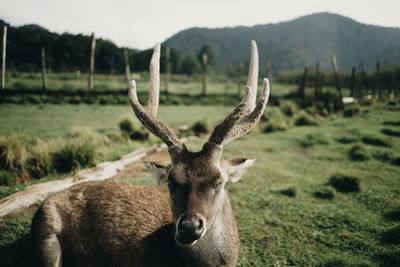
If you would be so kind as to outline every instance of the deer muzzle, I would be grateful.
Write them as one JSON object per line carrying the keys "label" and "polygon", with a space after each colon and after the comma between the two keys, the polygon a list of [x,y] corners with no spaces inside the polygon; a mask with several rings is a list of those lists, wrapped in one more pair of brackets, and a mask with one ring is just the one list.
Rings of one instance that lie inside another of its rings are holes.
{"label": "deer muzzle", "polygon": [[193,245],[202,237],[205,232],[205,221],[202,217],[197,215],[193,216],[189,216],[183,215],[178,220],[176,226],[176,240],[178,244],[188,246]]}

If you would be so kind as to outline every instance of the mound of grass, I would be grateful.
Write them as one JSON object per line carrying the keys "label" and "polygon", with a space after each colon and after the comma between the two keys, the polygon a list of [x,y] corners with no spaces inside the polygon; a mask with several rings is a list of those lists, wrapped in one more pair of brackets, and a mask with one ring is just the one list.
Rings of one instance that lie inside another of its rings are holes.
{"label": "mound of grass", "polygon": [[391,143],[390,143],[382,138],[378,136],[368,135],[370,136],[363,136],[361,139],[361,140],[364,144],[376,146],[389,147],[391,147]]}
{"label": "mound of grass", "polygon": [[291,101],[286,101],[281,104],[280,109],[283,114],[289,117],[292,117],[295,113],[297,109],[297,107],[295,103]]}
{"label": "mound of grass", "polygon": [[319,144],[329,144],[329,140],[324,134],[320,133],[313,133],[307,135],[301,140],[300,141],[300,145],[303,147],[307,147]]}
{"label": "mound of grass", "polygon": [[354,161],[363,161],[371,159],[371,155],[370,151],[363,146],[361,145],[355,145],[350,149],[349,154],[350,159]]}
{"label": "mound of grass", "polygon": [[389,136],[400,137],[400,131],[393,130],[385,128],[386,129],[382,129],[381,132],[384,134]]}
{"label": "mound of grass", "polygon": [[57,147],[57,141],[53,140],[49,140],[45,141],[38,139],[35,144],[32,148],[31,155],[30,159],[28,160],[27,167],[29,174],[34,178],[40,178],[46,176],[55,171],[53,164],[53,156],[52,154],[56,151]]}
{"label": "mound of grass", "polygon": [[400,126],[400,121],[386,121],[382,123],[384,124],[382,125],[395,126]]}
{"label": "mound of grass", "polygon": [[122,132],[129,134],[133,132],[135,128],[134,124],[131,120],[127,119],[123,119],[123,120],[119,122],[119,127]]}
{"label": "mound of grass", "polygon": [[400,207],[399,207],[395,209],[386,213],[384,216],[389,219],[395,221],[400,221]]}
{"label": "mound of grass", "polygon": [[322,199],[329,199],[329,200],[334,198],[334,192],[331,188],[327,187],[324,187],[317,190],[313,193],[314,197]]}
{"label": "mound of grass", "polygon": [[195,122],[191,128],[192,131],[197,135],[205,134],[210,133],[211,129],[209,122],[205,119],[203,119]]}
{"label": "mound of grass", "polygon": [[353,143],[359,141],[359,138],[354,136],[344,136],[339,138],[338,137],[337,142],[344,144],[348,144]]}
{"label": "mound of grass", "polygon": [[334,174],[330,179],[328,183],[330,185],[336,189],[339,192],[347,193],[348,192],[359,192],[360,190],[360,185],[359,178],[358,178],[354,176],[343,174]]}
{"label": "mound of grass", "polygon": [[396,227],[390,229],[382,234],[381,241],[386,244],[400,244],[400,226],[396,226]]}
{"label": "mound of grass", "polygon": [[14,170],[19,170],[24,169],[26,160],[29,158],[29,152],[26,148],[26,144],[29,143],[25,137],[21,136],[12,135],[7,137],[0,137],[0,167],[7,169]]}
{"label": "mound of grass", "polygon": [[96,155],[96,146],[92,143],[88,142],[78,139],[73,139],[67,141],[61,149],[53,154],[53,163],[55,170],[62,173],[74,171],[83,167],[90,166],[94,164]]}
{"label": "mound of grass", "polygon": [[289,197],[295,197],[297,195],[297,191],[295,187],[288,187],[290,188],[283,189],[279,191],[280,194],[285,195]]}
{"label": "mound of grass", "polygon": [[394,157],[391,161],[391,164],[398,166],[400,166],[400,156],[396,156],[398,157]]}
{"label": "mound of grass", "polygon": [[314,118],[308,114],[304,112],[302,112],[295,118],[294,125],[299,126],[314,126],[318,125]]}
{"label": "mound of grass", "polygon": [[5,170],[0,170],[0,186],[15,186],[16,184],[16,180],[12,172]]}
{"label": "mound of grass", "polygon": [[380,149],[382,150],[378,150],[374,151],[372,155],[375,159],[386,162],[391,162],[394,158],[395,157],[393,153],[389,150],[385,149]]}
{"label": "mound of grass", "polygon": [[279,121],[275,122],[268,122],[264,125],[262,130],[264,133],[268,133],[276,131],[284,131],[288,129],[288,126],[286,122],[284,121]]}
{"label": "mound of grass", "polygon": [[360,112],[360,108],[359,105],[349,105],[351,106],[347,106],[343,111],[343,116],[346,117],[352,117]]}

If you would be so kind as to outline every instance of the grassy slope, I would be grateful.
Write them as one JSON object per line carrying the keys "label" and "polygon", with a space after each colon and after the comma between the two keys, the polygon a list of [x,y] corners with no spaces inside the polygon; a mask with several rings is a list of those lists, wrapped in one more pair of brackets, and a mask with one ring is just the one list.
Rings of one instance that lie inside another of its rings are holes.
{"label": "grassy slope", "polygon": [[[341,144],[335,140],[341,137],[374,134],[392,142],[392,148],[386,149],[398,154],[400,150],[400,138],[383,136],[379,133],[382,128],[389,128],[382,125],[382,121],[398,121],[398,112],[388,111],[372,107],[369,113],[361,114],[353,118],[336,118],[320,121],[320,126],[296,127],[284,132],[276,132],[269,134],[251,134],[226,146],[224,157],[257,157],[256,163],[239,183],[228,185],[234,210],[239,223],[241,238],[240,266],[396,266],[400,261],[399,239],[393,239],[393,233],[399,235],[398,222],[388,219],[384,215],[400,207],[400,184],[399,167],[380,161],[354,162],[349,160],[348,153],[353,144]],[[24,214],[12,220],[0,224],[0,256],[5,266],[24,266],[23,262],[29,262],[32,256],[29,229],[31,214]],[[360,178],[361,184],[361,193],[335,193],[335,197],[331,200],[316,199],[312,192],[325,185],[333,173],[338,172],[350,173]],[[181,116],[187,118],[188,122],[198,113],[210,117],[217,111],[211,107],[186,107],[183,113],[182,107],[162,107],[160,115],[168,119],[171,124],[181,123]],[[299,145],[299,141],[309,133],[321,133],[329,139],[329,144],[304,148]],[[154,179],[149,177],[141,177],[133,181],[127,177],[127,182],[154,184]],[[295,197],[289,197],[278,192],[289,187],[294,187],[297,193]],[[115,110],[115,114],[129,114],[128,109],[116,107],[109,107]],[[222,117],[229,109],[218,108],[218,116]],[[108,127],[106,118],[99,114],[102,123],[107,123],[99,127]],[[193,143],[190,147],[199,147],[200,143]],[[91,115],[98,113],[91,109]],[[92,108],[87,105],[79,108]]]}

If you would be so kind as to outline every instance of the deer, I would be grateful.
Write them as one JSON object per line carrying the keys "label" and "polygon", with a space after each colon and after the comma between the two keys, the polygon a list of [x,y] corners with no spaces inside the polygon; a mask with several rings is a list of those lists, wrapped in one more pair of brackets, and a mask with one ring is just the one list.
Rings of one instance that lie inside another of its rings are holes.
{"label": "deer", "polygon": [[168,165],[157,162],[143,162],[156,177],[159,184],[167,184],[167,186],[144,186],[108,181],[81,183],[48,197],[37,210],[32,220],[31,230],[40,266],[136,266],[140,267],[179,266],[201,267],[236,266],[240,245],[238,228],[225,185],[229,182],[237,182],[254,162],[255,158],[238,158],[227,160],[222,158],[223,146],[249,132],[257,123],[264,112],[269,98],[270,87],[268,79],[264,78],[262,94],[257,98],[258,66],[258,49],[255,41],[251,41],[251,56],[246,93],[241,101],[228,116],[216,126],[200,151],[192,152],[187,147],[170,128],[156,117],[159,99],[159,73],[160,43],[155,46],[150,64],[150,79],[148,107],[143,107],[138,100],[135,80],[131,81],[128,94],[133,111],[141,123],[152,133],[161,139],[167,146],[171,161]]}

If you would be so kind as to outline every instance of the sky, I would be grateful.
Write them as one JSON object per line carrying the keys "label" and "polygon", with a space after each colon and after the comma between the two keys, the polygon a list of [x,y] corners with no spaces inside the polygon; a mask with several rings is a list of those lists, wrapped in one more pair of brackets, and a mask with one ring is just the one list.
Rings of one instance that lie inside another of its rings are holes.
{"label": "sky", "polygon": [[356,20],[362,23],[390,27],[400,27],[400,0],[290,0],[239,0],[119,0],[0,0],[0,18],[14,26],[19,26],[27,24],[37,24],[53,32],[61,33],[68,32],[74,34],[80,33],[89,35],[94,31],[97,37],[111,40],[119,46],[141,49],[151,48],[155,43],[164,41],[179,31],[192,27],[206,27],[211,28],[241,26],[274,23],[290,20],[302,16],[319,12],[328,12],[340,14]]}

